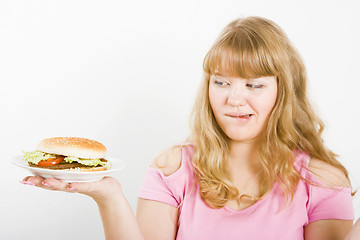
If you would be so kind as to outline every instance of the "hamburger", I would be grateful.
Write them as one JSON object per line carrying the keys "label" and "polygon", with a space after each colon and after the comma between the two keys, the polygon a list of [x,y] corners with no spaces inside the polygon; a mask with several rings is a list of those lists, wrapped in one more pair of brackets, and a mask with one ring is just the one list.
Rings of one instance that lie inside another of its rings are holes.
{"label": "hamburger", "polygon": [[107,150],[105,146],[97,141],[84,138],[74,137],[55,137],[42,140],[38,145],[36,151],[24,152],[24,160],[32,167],[56,170],[66,170],[83,172],[94,171],[102,171],[110,168],[110,163],[104,158]]}

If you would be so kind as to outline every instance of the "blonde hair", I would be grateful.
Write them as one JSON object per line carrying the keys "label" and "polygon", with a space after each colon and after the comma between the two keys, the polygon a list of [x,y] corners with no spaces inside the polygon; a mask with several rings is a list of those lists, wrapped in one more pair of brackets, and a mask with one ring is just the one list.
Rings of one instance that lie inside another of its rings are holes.
{"label": "blonde hair", "polygon": [[195,152],[193,158],[193,163],[202,198],[210,206],[214,208],[221,208],[229,201],[241,197],[237,189],[231,182],[226,172],[225,161],[229,150],[228,139],[215,120],[209,100],[208,89],[210,76],[217,71],[246,79],[264,76],[277,76],[278,96],[264,132],[264,136],[260,148],[259,153],[262,169],[260,173],[259,200],[272,189],[274,183],[278,182],[285,195],[287,200],[293,197],[298,182],[301,176],[293,167],[294,159],[293,150],[298,150],[309,153],[313,157],[321,160],[341,170],[349,180],[348,172],[337,159],[335,154],[325,147],[321,135],[325,125],[314,112],[307,97],[306,88],[307,82],[306,71],[302,59],[285,34],[273,21],[258,17],[250,17],[242,19],[237,19],[226,26],[205,57],[203,65],[204,71],[204,79],[200,88],[192,114],[191,139],[195,146]]}

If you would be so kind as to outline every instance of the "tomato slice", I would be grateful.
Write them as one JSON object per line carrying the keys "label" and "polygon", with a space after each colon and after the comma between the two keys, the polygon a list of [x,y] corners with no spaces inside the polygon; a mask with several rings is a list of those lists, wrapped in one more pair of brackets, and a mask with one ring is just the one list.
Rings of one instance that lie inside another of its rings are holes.
{"label": "tomato slice", "polygon": [[46,160],[43,160],[38,162],[38,166],[50,166],[58,164],[64,160],[64,157],[60,156],[59,156],[55,158],[50,158]]}

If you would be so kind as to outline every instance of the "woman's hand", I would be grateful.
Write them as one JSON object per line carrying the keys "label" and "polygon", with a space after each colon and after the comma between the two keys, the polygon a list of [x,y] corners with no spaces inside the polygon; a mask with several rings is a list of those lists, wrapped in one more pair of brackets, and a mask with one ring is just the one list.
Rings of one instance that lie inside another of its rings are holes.
{"label": "woman's hand", "polygon": [[119,197],[123,197],[122,192],[121,186],[119,182],[113,178],[109,177],[104,177],[102,180],[93,182],[81,182],[67,183],[57,179],[51,178],[46,179],[41,177],[35,176],[29,176],[25,177],[21,183],[35,186],[40,187],[44,189],[57,191],[61,191],[73,193],[79,193],[87,195],[91,197],[98,203],[113,201]]}

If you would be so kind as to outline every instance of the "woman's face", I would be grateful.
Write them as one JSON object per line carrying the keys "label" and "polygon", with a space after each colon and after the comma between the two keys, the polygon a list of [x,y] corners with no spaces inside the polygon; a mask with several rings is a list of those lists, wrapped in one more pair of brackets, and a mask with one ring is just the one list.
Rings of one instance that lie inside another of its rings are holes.
{"label": "woman's face", "polygon": [[211,75],[209,85],[209,97],[211,106],[216,120],[219,125],[225,134],[233,141],[246,142],[257,140],[263,131],[267,123],[270,114],[276,101],[277,95],[277,82],[276,77],[272,76],[263,77],[252,79],[245,79],[234,77],[230,77],[222,75]]}

